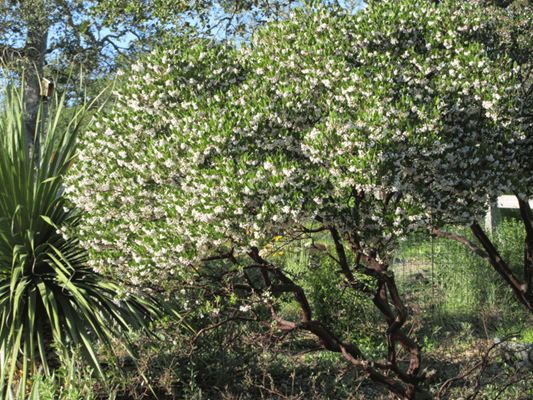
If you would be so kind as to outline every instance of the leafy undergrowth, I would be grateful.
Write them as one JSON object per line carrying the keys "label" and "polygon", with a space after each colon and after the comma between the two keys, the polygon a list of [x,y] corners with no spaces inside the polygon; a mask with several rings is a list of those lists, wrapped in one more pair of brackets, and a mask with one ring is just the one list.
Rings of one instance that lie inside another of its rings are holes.
{"label": "leafy undergrowth", "polygon": [[[284,335],[263,330],[254,325],[228,323],[219,329],[206,332],[200,339],[192,352],[189,343],[193,334],[186,330],[178,331],[174,325],[159,326],[161,337],[157,341],[130,334],[141,356],[136,364],[117,339],[114,354],[102,347],[99,356],[107,376],[110,389],[106,390],[90,376],[80,360],[71,360],[67,371],[60,371],[61,384],[49,379],[41,382],[42,393],[50,393],[51,398],[74,400],[82,386],[87,399],[99,400],[162,399],[244,400],[289,398],[306,400],[391,399],[385,390],[371,383],[339,354],[324,351],[313,337],[304,333],[292,333]],[[533,372],[519,368],[519,362],[505,362],[499,346],[494,345],[495,336],[509,341],[531,342],[533,329],[530,316],[523,311],[509,312],[509,308],[486,310],[479,315],[459,315],[444,322],[429,300],[423,309],[416,303],[406,303],[411,315],[405,328],[423,347],[422,368],[435,373],[421,386],[435,398],[448,399],[533,399]],[[358,327],[358,335],[355,339],[362,350],[372,361],[383,361],[385,356],[384,328],[378,329],[374,323]],[[407,366],[408,358],[402,350],[397,355]],[[427,285],[420,288],[420,293],[429,290]],[[374,321],[369,308],[369,321]]]}
{"label": "leafy undergrowth", "polygon": [[[147,387],[139,373],[126,357],[115,359],[113,368],[109,370],[115,389],[116,399],[156,398],[169,399],[278,399],[286,398],[301,399],[390,399],[388,393],[367,380],[344,360],[341,355],[320,351],[312,338],[295,338],[291,346],[275,345],[267,349],[249,349],[247,353],[232,354],[220,349],[213,349],[212,353],[205,352],[200,356],[186,357],[182,355],[157,354],[146,349],[143,372],[152,386],[153,392]],[[488,352],[494,342],[461,333],[447,334],[429,341],[423,362],[427,370],[435,370],[435,374],[422,385],[437,399],[440,388],[442,399],[474,398],[479,399],[527,399],[533,396],[533,373],[528,370],[520,370],[518,363],[510,364],[503,362],[496,347]],[[107,399],[109,395],[100,390],[100,399]]]}
{"label": "leafy undergrowth", "polygon": [[[313,337],[302,333],[294,333],[285,336],[262,331],[253,326],[226,325],[221,331],[211,331],[201,338],[191,356],[190,349],[186,344],[187,337],[181,344],[169,341],[144,342],[139,338],[141,358],[139,371],[125,353],[117,356],[101,354],[117,399],[157,398],[164,399],[213,399],[230,400],[281,399],[286,398],[307,400],[362,399],[391,399],[388,393],[370,382],[344,359],[342,355],[323,351]],[[517,312],[512,321],[508,315],[504,318],[499,311],[487,311],[477,319],[450,321],[444,326],[436,325],[429,304],[427,309],[412,309],[410,324],[406,327],[423,347],[423,367],[428,371],[435,370],[434,374],[421,386],[435,398],[450,399],[533,399],[533,371],[519,368],[519,362],[504,362],[500,347],[493,344],[496,336],[509,340],[526,341],[533,331],[533,327],[523,322],[528,316]],[[385,346],[376,341],[385,334],[381,331],[371,340],[359,340],[359,346],[375,361],[384,361]],[[109,399],[109,394],[100,389],[99,399]],[[397,357],[404,357],[406,366],[409,358],[400,350]],[[508,328],[501,329],[503,320]],[[509,331],[516,328],[514,337]]]}

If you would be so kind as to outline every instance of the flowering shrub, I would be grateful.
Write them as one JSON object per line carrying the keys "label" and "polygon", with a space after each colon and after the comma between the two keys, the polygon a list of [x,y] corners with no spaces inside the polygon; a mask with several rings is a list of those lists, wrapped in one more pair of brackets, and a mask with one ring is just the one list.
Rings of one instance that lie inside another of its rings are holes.
{"label": "flowering shrub", "polygon": [[[477,244],[457,234],[446,232],[431,224],[426,223],[426,227],[439,236],[453,239],[467,246],[467,248],[488,262],[513,291],[516,298],[533,314],[533,218],[527,198],[533,197],[531,181],[533,168],[531,154],[533,150],[532,132],[533,124],[533,81],[532,77],[533,59],[533,4],[523,0],[518,0],[511,3],[485,9],[495,33],[484,38],[486,54],[493,64],[511,73],[517,85],[508,89],[514,97],[514,107],[509,108],[507,113],[501,113],[503,128],[509,128],[511,124],[516,128],[512,134],[508,130],[504,137],[492,142],[489,146],[499,149],[495,155],[488,155],[487,160],[491,162],[475,173],[476,166],[469,166],[467,171],[474,177],[481,173],[494,180],[488,182],[487,193],[514,194],[518,200],[525,238],[520,245],[524,248],[521,272],[512,269],[513,260],[505,249],[498,250],[498,237],[489,237],[477,221],[468,222]],[[491,132],[491,137],[498,137],[499,127]],[[469,186],[472,180],[466,180],[465,185]],[[462,201],[471,201],[476,199],[466,198]],[[434,217],[442,220],[440,215]]]}
{"label": "flowering shrub", "polygon": [[[520,113],[514,102],[518,88],[513,69],[501,70],[501,61],[484,48],[484,40],[497,34],[488,11],[471,2],[436,6],[426,1],[379,2],[355,15],[318,7],[309,17],[297,10],[291,20],[269,25],[255,36],[252,44],[234,48],[201,44],[154,51],[149,57],[136,63],[126,86],[117,92],[118,105],[112,112],[101,116],[94,131],[88,132],[78,159],[67,179],[70,198],[89,214],[79,232],[83,245],[91,252],[93,268],[102,273],[117,275],[131,284],[128,288],[201,288],[213,294],[211,305],[204,299],[206,311],[215,310],[221,322],[238,319],[258,321],[274,330],[306,330],[316,335],[327,350],[341,352],[371,379],[403,399],[412,398],[422,380],[420,347],[401,330],[407,316],[388,263],[396,238],[418,227],[434,214],[440,222],[458,221],[467,224],[477,221],[500,192],[526,186],[524,163],[502,164],[509,144],[521,145],[524,136],[517,126]],[[310,237],[315,232],[329,233],[334,247],[316,248],[335,261],[347,287],[369,297],[387,322],[388,364],[367,363],[357,346],[338,337],[327,326],[313,319],[305,291],[287,274],[279,260],[283,247]],[[277,315],[275,300],[281,293],[292,293],[301,308],[301,321],[286,321]],[[397,343],[411,355],[409,368],[403,371],[395,361]],[[271,320],[255,310],[266,305],[270,310]],[[371,286],[356,278],[362,273],[376,283]]]}

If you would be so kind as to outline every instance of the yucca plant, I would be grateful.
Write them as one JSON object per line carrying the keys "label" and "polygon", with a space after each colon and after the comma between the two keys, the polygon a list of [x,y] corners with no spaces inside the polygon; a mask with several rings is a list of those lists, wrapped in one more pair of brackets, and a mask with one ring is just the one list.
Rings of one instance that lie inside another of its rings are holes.
{"label": "yucca plant", "polygon": [[81,107],[65,130],[56,129],[64,102],[64,97],[58,101],[41,128],[39,167],[30,151],[27,141],[23,113],[22,91],[12,84],[4,88],[4,103],[0,115],[0,376],[0,398],[12,397],[13,378],[20,375],[19,397],[23,398],[27,379],[41,367],[48,376],[52,373],[54,365],[48,361],[55,353],[54,346],[66,349],[77,347],[86,361],[99,377],[105,376],[98,362],[94,344],[87,333],[90,328],[104,345],[111,345],[112,337],[119,337],[121,330],[144,327],[148,315],[158,315],[157,302],[132,296],[119,304],[114,299],[118,286],[116,282],[105,279],[88,266],[86,252],[79,245],[78,239],[64,236],[61,228],[75,226],[81,215],[75,210],[71,209],[63,192],[62,177],[76,156],[76,140],[82,119],[89,107]]}

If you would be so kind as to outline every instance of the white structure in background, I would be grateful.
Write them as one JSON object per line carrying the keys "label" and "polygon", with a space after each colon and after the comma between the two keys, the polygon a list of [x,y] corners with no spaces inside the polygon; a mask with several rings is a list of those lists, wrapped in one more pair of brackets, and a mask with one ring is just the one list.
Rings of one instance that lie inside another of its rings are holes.
{"label": "white structure in background", "polygon": [[[496,226],[496,212],[498,208],[508,208],[517,209],[519,208],[518,199],[513,195],[504,195],[498,197],[497,207],[490,207],[490,211],[487,214],[485,220],[485,225],[486,229],[492,234]],[[533,200],[529,200],[530,207],[533,207]]]}

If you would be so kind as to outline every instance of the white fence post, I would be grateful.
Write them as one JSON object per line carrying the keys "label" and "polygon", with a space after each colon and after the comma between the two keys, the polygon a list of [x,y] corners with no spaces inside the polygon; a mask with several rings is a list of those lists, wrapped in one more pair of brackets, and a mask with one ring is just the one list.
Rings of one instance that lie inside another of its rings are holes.
{"label": "white fence post", "polygon": [[[496,226],[496,211],[500,208],[506,208],[517,209],[519,208],[518,199],[513,195],[504,195],[499,197],[496,206],[489,208],[489,212],[486,214],[485,221],[485,229],[489,231],[492,235]],[[530,207],[533,207],[533,200],[529,200]]]}
{"label": "white fence post", "polygon": [[492,206],[491,204],[485,218],[485,230],[489,232],[492,236],[494,232],[496,227],[496,219],[497,203],[496,206]]}

